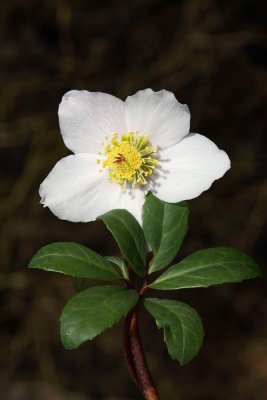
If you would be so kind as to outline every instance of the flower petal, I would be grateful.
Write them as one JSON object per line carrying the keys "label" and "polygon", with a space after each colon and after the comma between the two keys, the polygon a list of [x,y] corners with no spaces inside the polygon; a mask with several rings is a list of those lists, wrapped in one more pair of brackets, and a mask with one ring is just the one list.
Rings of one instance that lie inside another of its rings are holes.
{"label": "flower petal", "polygon": [[71,155],[60,160],[40,186],[41,203],[49,208],[58,218],[74,222],[87,222],[95,220],[98,216],[113,209],[120,208],[126,209],[133,214],[136,219],[141,223],[141,211],[145,196],[145,192],[139,189],[123,192],[122,187],[118,184],[110,182],[106,171],[99,172],[100,168],[96,161],[98,156],[87,154],[78,154],[76,155]]}
{"label": "flower petal", "polygon": [[210,187],[214,180],[221,178],[230,167],[230,161],[228,155],[217,147],[213,142],[204,136],[197,134],[190,134],[174,146],[162,151],[160,157],[159,168],[154,180],[150,184],[151,191],[161,200],[172,203],[195,198]]}
{"label": "flower petal", "polygon": [[101,150],[101,143],[106,136],[112,136],[113,133],[126,134],[125,111],[124,102],[117,98],[111,95],[99,92],[80,91],[72,90],[64,95],[60,104],[58,112],[61,131],[65,145],[75,153],[89,153],[94,154]]}
{"label": "flower petal", "polygon": [[126,122],[128,131],[139,131],[140,135],[148,134],[151,145],[156,146],[163,149],[172,145],[178,142],[189,133],[190,125],[190,113],[187,105],[182,104],[177,101],[173,93],[163,90],[155,92],[151,89],[145,89],[147,90],[138,91],[135,95],[127,97],[125,104],[126,116]]}

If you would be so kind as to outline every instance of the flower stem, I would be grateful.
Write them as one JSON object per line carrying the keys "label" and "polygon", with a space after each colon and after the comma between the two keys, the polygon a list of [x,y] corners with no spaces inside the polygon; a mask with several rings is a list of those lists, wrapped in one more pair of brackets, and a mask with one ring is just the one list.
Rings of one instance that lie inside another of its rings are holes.
{"label": "flower stem", "polygon": [[159,397],[153,382],[145,357],[142,345],[138,325],[137,314],[136,307],[126,316],[124,326],[124,336],[125,354],[129,371],[132,378],[135,383],[141,391],[143,395],[145,400],[159,400]]}

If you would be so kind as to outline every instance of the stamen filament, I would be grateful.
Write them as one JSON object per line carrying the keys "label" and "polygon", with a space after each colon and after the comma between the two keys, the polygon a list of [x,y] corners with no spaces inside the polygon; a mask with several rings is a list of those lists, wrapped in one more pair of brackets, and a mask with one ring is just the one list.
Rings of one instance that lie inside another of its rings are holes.
{"label": "stamen filament", "polygon": [[[153,146],[150,146],[147,135],[141,135],[137,132],[130,132],[127,134],[123,134],[120,138],[117,133],[114,133],[111,138],[106,137],[107,144],[102,144],[104,148],[104,154],[106,158],[102,163],[103,168],[108,168],[111,181],[122,185],[123,190],[126,190],[128,184],[130,184],[132,188],[135,188],[137,184],[144,185],[148,182],[146,178],[147,176],[152,174],[157,162],[157,160],[151,155],[157,152],[157,148]],[[100,164],[100,158],[96,161]]]}

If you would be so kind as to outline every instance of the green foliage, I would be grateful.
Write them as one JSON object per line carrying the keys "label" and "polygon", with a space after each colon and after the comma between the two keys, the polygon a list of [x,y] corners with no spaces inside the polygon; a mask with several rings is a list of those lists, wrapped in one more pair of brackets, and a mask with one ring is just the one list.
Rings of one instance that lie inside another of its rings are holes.
{"label": "green foliage", "polygon": [[73,281],[73,285],[75,292],[79,292],[91,287],[92,285],[92,281],[86,278],[75,278],[74,276]]}
{"label": "green foliage", "polygon": [[168,352],[172,359],[178,359],[182,365],[187,363],[196,356],[202,344],[204,336],[204,333],[201,320],[197,312],[186,304],[178,301],[164,299],[164,300],[153,298],[147,298],[144,304],[149,313],[155,318],[157,326],[164,329],[164,340],[167,346]]}
{"label": "green foliage", "polygon": [[118,267],[121,272],[122,276],[127,280],[129,279],[129,273],[126,261],[123,258],[115,256],[106,256],[105,258],[109,261],[113,263]]}
{"label": "green foliage", "polygon": [[164,272],[156,281],[149,285],[151,288],[165,290],[200,287],[207,287],[211,285],[234,282],[239,282],[248,279],[254,278],[260,275],[261,271],[257,265],[249,256],[238,250],[231,248],[218,247],[198,251],[187,257]]}
{"label": "green foliage", "polygon": [[152,249],[153,253],[153,258],[148,269],[150,273],[161,269],[168,265],[174,258],[179,250],[188,229],[188,208],[185,202],[174,204],[167,203],[159,200],[151,193],[147,195],[145,203],[143,207],[143,228],[146,240]]}
{"label": "green foliage", "polygon": [[128,290],[119,286],[109,285],[104,286],[99,286],[87,289],[77,294],[68,302],[63,310],[61,317],[61,334],[62,342],[66,349],[75,349],[84,342],[94,338],[103,331],[112,326],[130,311],[134,307],[138,300],[138,294],[133,290]]}
{"label": "green foliage", "polygon": [[[31,260],[29,267],[63,273],[74,277],[74,284],[77,294],[66,304],[61,316],[61,334],[63,345],[68,349],[74,349],[87,340],[90,340],[117,322],[137,304],[139,296],[135,290],[112,285],[92,287],[90,279],[103,280],[115,280],[124,279],[129,287],[134,287],[135,280],[129,272],[130,267],[139,277],[146,278],[147,272],[152,273],[160,270],[171,263],[179,250],[188,228],[188,209],[185,202],[174,204],[165,203],[148,193],[143,209],[143,229],[128,211],[119,209],[111,211],[99,217],[112,233],[122,253],[122,257],[112,256],[104,257],[81,245],[74,243],[54,243],[41,248]],[[250,257],[238,250],[230,248],[218,247],[195,252],[169,268],[153,282],[147,288],[166,290],[201,287],[231,282],[237,282],[259,276],[262,272]],[[202,345],[204,334],[201,320],[197,312],[189,306],[179,301],[153,298],[146,298],[144,302],[145,308],[154,318],[158,327],[163,328],[165,341],[171,358],[179,360],[181,364],[185,364],[195,357]],[[148,268],[146,264],[146,250],[152,248],[153,256]],[[145,279],[142,286],[146,287]]]}
{"label": "green foliage", "polygon": [[59,242],[57,243],[53,243],[43,247],[33,257],[29,265],[30,268],[40,269],[62,273],[79,278],[88,278],[102,280],[112,280],[120,279],[119,275],[113,267],[112,264],[99,254],[82,245],[70,242]]}
{"label": "green foliage", "polygon": [[127,210],[116,209],[99,216],[98,219],[102,220],[110,231],[115,239],[121,251],[122,255],[132,267],[134,271],[138,276],[143,277],[147,275],[146,264],[146,244],[143,232],[139,224],[131,214]]}

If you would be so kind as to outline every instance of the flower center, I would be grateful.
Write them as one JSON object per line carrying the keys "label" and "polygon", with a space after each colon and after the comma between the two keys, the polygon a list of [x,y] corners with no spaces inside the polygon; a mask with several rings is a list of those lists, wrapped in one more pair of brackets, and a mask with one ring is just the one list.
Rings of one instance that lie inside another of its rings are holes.
{"label": "flower center", "polygon": [[128,182],[134,189],[137,184],[143,185],[147,185],[147,177],[152,174],[157,162],[157,161],[151,154],[156,153],[158,148],[150,146],[146,135],[141,136],[137,133],[132,132],[123,135],[119,138],[117,132],[112,136],[111,141],[107,139],[107,143],[102,143],[104,147],[104,154],[106,155],[106,159],[102,162],[103,168],[108,168],[110,176],[112,182],[122,184],[125,189]]}

